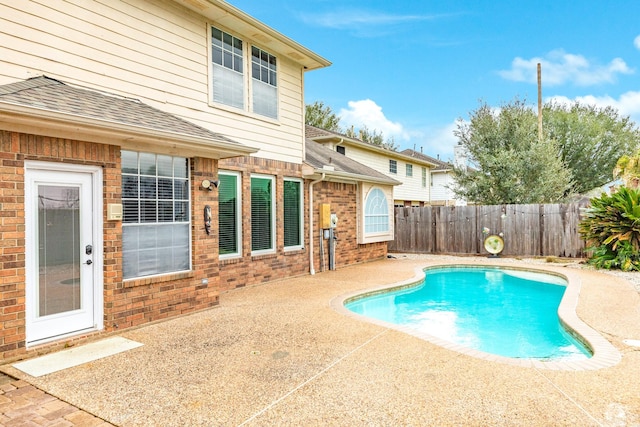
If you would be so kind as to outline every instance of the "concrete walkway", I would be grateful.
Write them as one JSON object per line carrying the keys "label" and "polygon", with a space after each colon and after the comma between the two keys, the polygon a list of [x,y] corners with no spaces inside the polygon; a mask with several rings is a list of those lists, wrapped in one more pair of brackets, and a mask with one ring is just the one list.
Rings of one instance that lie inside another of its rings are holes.
{"label": "concrete walkway", "polygon": [[597,370],[565,371],[516,366],[484,360],[438,346],[417,337],[341,314],[331,307],[331,301],[341,295],[412,278],[416,268],[434,264],[463,263],[508,264],[562,272],[571,267],[482,258],[426,257],[422,259],[390,259],[223,293],[220,307],[118,334],[145,345],[110,357],[37,378],[29,376],[7,365],[1,369],[12,375],[95,416],[119,426],[213,426],[328,425],[332,426],[513,425],[628,426],[640,424],[640,348],[626,345],[624,339],[640,339],[640,297],[632,285],[622,278],[579,269],[582,286],[577,312],[581,319],[599,332],[619,350],[623,358],[615,366]]}

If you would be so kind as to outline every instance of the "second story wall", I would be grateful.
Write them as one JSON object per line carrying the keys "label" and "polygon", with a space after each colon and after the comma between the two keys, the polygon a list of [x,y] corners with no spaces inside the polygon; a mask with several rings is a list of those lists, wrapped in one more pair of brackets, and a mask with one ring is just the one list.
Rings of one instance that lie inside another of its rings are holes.
{"label": "second story wall", "polygon": [[[131,97],[227,136],[243,144],[260,149],[254,156],[296,163],[302,162],[304,133],[303,66],[283,56],[277,56],[278,119],[270,119],[247,110],[224,108],[211,101],[211,26],[216,23],[170,0],[52,0],[42,1],[20,0],[0,0],[0,85],[43,75],[69,83]],[[254,45],[269,53],[269,47],[251,39],[249,34],[234,34],[250,49]],[[247,77],[246,102],[250,100],[251,82]],[[244,73],[250,73],[251,63],[244,63]]]}
{"label": "second story wall", "polygon": [[[363,149],[351,145],[346,148],[346,155],[352,159],[368,166],[392,178],[402,182],[402,184],[394,187],[393,192],[394,200],[420,201],[425,202],[429,202],[430,180],[430,175],[429,170],[427,167],[424,185],[422,178],[422,170],[423,164],[408,162],[400,156],[393,156],[391,152],[387,154]],[[396,160],[396,173],[390,172],[390,160]],[[411,165],[412,176],[407,176],[407,164]]]}

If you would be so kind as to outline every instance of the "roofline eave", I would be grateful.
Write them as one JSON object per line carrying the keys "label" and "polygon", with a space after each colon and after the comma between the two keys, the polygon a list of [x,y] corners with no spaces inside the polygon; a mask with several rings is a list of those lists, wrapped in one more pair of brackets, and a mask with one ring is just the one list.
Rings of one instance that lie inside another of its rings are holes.
{"label": "roofline eave", "polygon": [[439,166],[426,160],[416,158],[399,152],[376,146],[376,145],[359,140],[344,136],[334,135],[322,136],[310,137],[309,139],[321,144],[323,143],[336,142],[342,145],[353,145],[362,149],[379,153],[389,157],[394,157],[406,160],[410,159],[414,163],[426,165],[433,169]]}
{"label": "roofline eave", "polygon": [[313,180],[321,178],[324,174],[324,181],[344,182],[346,183],[353,182],[365,182],[385,185],[396,186],[402,184],[401,182],[391,179],[378,178],[365,175],[351,173],[338,171],[322,168],[313,168],[313,173],[311,174],[304,175],[304,178]]}
{"label": "roofline eave", "polygon": [[76,115],[29,107],[4,102],[0,102],[0,127],[4,130],[42,135],[51,137],[73,139],[98,143],[117,145],[123,148],[138,149],[149,149],[166,154],[193,156],[203,156],[219,159],[251,155],[259,150],[238,143],[187,135],[179,133],[164,131]]}

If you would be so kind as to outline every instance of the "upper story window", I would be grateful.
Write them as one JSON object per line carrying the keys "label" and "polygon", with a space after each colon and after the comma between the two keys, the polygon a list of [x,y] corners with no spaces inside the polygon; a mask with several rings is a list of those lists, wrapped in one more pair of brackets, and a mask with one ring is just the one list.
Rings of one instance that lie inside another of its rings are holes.
{"label": "upper story window", "polygon": [[252,58],[253,112],[276,119],[278,116],[277,71],[276,66],[276,57],[252,45]]}
{"label": "upper story window", "polygon": [[339,145],[341,146],[336,146],[336,151],[341,154],[346,155],[346,148],[347,147]]}
{"label": "upper story window", "polygon": [[213,74],[213,101],[234,107],[244,109],[243,41],[227,33],[212,27],[212,52]]}
{"label": "upper story window", "polygon": [[393,174],[397,174],[397,161],[395,160],[389,160],[389,172]]}
{"label": "upper story window", "polygon": [[[211,27],[211,49],[213,101],[225,105],[254,113],[274,119],[278,119],[277,57],[255,46],[250,46],[238,38],[215,27]],[[250,73],[246,71],[245,63],[251,64]]]}
{"label": "upper story window", "polygon": [[426,188],[427,184],[427,169],[426,167],[422,167],[422,187],[425,188]]}
{"label": "upper story window", "polygon": [[406,164],[406,176],[408,177],[412,177],[413,175],[413,165],[409,164]]}

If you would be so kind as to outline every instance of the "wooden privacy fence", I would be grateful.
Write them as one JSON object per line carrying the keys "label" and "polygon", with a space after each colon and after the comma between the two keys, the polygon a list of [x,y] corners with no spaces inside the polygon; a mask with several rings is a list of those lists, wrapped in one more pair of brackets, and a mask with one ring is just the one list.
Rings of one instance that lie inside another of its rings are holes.
{"label": "wooden privacy fence", "polygon": [[388,244],[389,252],[452,254],[488,254],[484,248],[484,238],[489,234],[502,234],[505,244],[502,254],[513,256],[540,256],[581,257],[585,256],[585,243],[578,232],[581,208],[587,207],[587,203],[575,203],[571,204],[545,204],[474,206],[447,206],[401,207],[395,208],[395,240]]}

